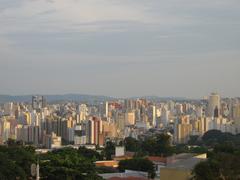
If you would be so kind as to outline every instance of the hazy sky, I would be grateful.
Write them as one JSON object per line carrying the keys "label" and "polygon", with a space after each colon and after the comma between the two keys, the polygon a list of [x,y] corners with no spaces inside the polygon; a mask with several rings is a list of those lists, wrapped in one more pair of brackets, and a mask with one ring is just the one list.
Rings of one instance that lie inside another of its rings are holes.
{"label": "hazy sky", "polygon": [[0,94],[53,94],[74,93],[107,95],[120,97],[146,95],[193,97],[201,97],[217,90],[222,96],[240,96],[240,0],[234,0],[92,0],[0,0]]}

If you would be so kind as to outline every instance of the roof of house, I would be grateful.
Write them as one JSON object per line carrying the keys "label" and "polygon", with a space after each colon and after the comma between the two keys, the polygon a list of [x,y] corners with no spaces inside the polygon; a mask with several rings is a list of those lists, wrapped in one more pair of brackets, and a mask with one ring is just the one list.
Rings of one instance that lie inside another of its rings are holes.
{"label": "roof of house", "polygon": [[149,180],[147,178],[137,177],[133,177],[129,176],[131,177],[113,177],[107,180]]}
{"label": "roof of house", "polygon": [[166,163],[167,162],[167,158],[158,156],[148,156],[147,159],[153,162],[164,163]]}

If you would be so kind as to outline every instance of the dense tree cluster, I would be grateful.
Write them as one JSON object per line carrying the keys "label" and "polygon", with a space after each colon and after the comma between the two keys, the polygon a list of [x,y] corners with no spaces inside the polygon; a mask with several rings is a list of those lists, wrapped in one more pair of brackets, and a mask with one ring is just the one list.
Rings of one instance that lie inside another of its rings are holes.
{"label": "dense tree cluster", "polygon": [[203,135],[202,140],[203,144],[205,144],[205,145],[214,147],[215,145],[220,144],[224,142],[232,142],[236,145],[240,145],[240,134],[234,135],[230,133],[224,133],[218,130],[211,130],[207,132]]}
{"label": "dense tree cluster", "polygon": [[23,146],[21,143],[10,140],[7,146],[0,146],[0,180],[12,180],[19,179],[23,180],[31,178],[31,165],[36,164],[38,160],[40,164],[40,173],[41,179],[62,180],[68,179],[69,180],[74,180],[79,179],[83,180],[102,179],[97,174],[97,170],[94,163],[97,160],[101,160],[104,158],[96,151],[87,149],[82,147],[78,149],[68,148],[61,149],[52,151],[45,154],[41,154],[37,155],[34,148],[30,146]]}
{"label": "dense tree cluster", "polygon": [[103,156],[104,156],[106,160],[112,160],[112,156],[115,154],[115,150],[116,144],[115,143],[111,141],[107,141],[103,150]]}
{"label": "dense tree cluster", "polygon": [[150,178],[154,178],[156,174],[155,173],[155,168],[153,163],[147,159],[139,158],[133,158],[135,159],[123,160],[119,162],[119,166],[118,168],[120,172],[124,172],[126,170],[131,170],[147,172],[149,177]]}
{"label": "dense tree cluster", "polygon": [[213,150],[208,152],[208,160],[197,164],[192,173],[193,173],[193,179],[198,180],[236,180],[240,179],[240,137],[239,135],[235,135],[228,133],[224,133],[220,131],[216,130],[212,130],[207,132],[206,132],[202,138],[202,140],[203,144],[204,144],[210,148],[213,148]]}
{"label": "dense tree cluster", "polygon": [[172,154],[173,152],[173,148],[171,145],[171,138],[169,135],[165,134],[157,134],[159,135],[147,137],[142,140],[137,140],[133,138],[129,137],[125,138],[124,143],[127,151],[136,152],[136,154],[143,155],[162,156],[168,156]]}
{"label": "dense tree cluster", "polygon": [[40,156],[41,160],[41,165],[40,163],[42,179],[54,179],[58,180],[73,179],[99,179],[99,178],[96,174],[96,169],[94,163],[96,159],[96,154],[91,151],[89,151],[86,149],[81,148],[78,150],[71,148],[66,148],[64,149],[56,150]]}
{"label": "dense tree cluster", "polygon": [[208,180],[236,180],[240,179],[240,148],[231,143],[224,143],[220,145],[216,145],[213,151],[209,153],[209,156],[207,161],[202,162],[197,165],[196,166],[193,171],[193,179],[198,180],[203,180],[201,179]]}
{"label": "dense tree cluster", "polygon": [[0,179],[4,180],[11,179],[17,179],[15,178],[22,179],[26,179],[31,175],[31,171],[30,170],[31,164],[35,162],[35,157],[33,153],[34,150],[32,148],[28,147],[19,146],[11,144],[12,145],[6,146],[0,146]]}
{"label": "dense tree cluster", "polygon": [[[189,143],[180,145],[172,146],[170,136],[166,134],[160,134],[143,138],[139,140],[129,137],[126,138],[122,143],[125,147],[127,151],[135,152],[135,156],[133,159],[120,161],[119,166],[119,171],[129,170],[146,171],[152,179],[155,175],[155,168],[151,161],[140,157],[149,156],[168,156],[174,153],[208,153],[208,160],[200,163],[195,167],[192,173],[192,178],[196,180],[222,180],[220,179],[229,180],[240,179],[240,135],[235,135],[228,133],[223,133],[217,130],[212,130],[205,133],[202,138],[195,136],[191,137]],[[101,154],[97,151],[87,149],[81,146],[79,149],[67,148],[52,151],[45,154],[36,154],[34,147],[27,145],[27,146],[20,142],[16,142],[13,140],[9,140],[6,146],[0,146],[0,179],[6,180],[10,179],[29,179],[31,176],[31,165],[39,161],[40,165],[40,173],[41,179],[63,180],[67,179],[71,180],[80,179],[86,180],[95,179],[103,179],[97,175],[97,173],[116,172],[116,169],[110,168],[97,168],[94,163],[95,161],[105,159],[110,160],[115,153],[115,143],[111,141],[107,141],[103,149]]]}

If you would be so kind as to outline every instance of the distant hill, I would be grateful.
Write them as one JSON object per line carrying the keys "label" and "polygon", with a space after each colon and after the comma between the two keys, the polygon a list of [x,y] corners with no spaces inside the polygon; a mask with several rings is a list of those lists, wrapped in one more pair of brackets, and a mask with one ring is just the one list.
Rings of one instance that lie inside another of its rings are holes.
{"label": "distant hill", "polygon": [[[101,102],[114,100],[119,99],[124,99],[122,98],[116,98],[107,96],[95,95],[75,94],[65,94],[63,95],[43,95],[49,103],[58,102],[72,101],[77,102],[84,102],[93,104]],[[31,102],[32,98],[35,94],[33,95],[21,95],[17,96],[5,95],[0,95],[0,103],[11,102]],[[182,97],[167,97],[149,96],[144,96],[140,97],[129,97],[129,99],[146,99],[154,102],[167,101],[171,100],[178,101],[191,101],[191,99],[189,99]]]}
{"label": "distant hill", "polygon": [[141,97],[132,97],[132,99],[146,99],[154,102],[163,101],[171,101],[169,100],[178,101],[188,101],[192,100],[184,97],[165,97],[151,96],[143,96]]}
{"label": "distant hill", "polygon": [[[110,97],[106,96],[96,95],[91,95],[73,94],[66,94],[62,95],[42,95],[46,98],[47,102],[54,102],[67,101],[82,102],[93,103],[107,101],[114,100],[115,98]],[[0,103],[11,102],[31,102],[32,98],[33,95],[26,95],[20,96],[22,95],[16,96],[4,95],[0,95]]]}

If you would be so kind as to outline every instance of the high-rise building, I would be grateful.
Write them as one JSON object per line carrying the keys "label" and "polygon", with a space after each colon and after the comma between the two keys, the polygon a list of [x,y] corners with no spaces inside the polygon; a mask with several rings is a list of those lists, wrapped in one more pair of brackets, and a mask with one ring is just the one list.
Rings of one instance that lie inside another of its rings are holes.
{"label": "high-rise building", "polygon": [[152,127],[156,127],[156,106],[153,105],[152,107],[151,105],[150,114]]}
{"label": "high-rise building", "polygon": [[161,113],[161,121],[164,127],[165,126],[166,127],[168,125],[169,121],[169,116],[170,112],[171,111],[167,110],[167,107],[163,107]]}
{"label": "high-rise building", "polygon": [[74,129],[74,143],[75,145],[79,145],[88,144],[86,143],[92,144],[88,142],[87,141],[87,135],[86,133],[87,129],[86,122],[88,121],[82,121],[81,124],[77,124]]}
{"label": "high-rise building", "polygon": [[175,142],[178,143],[183,144],[187,143],[192,132],[192,124],[190,124],[189,116],[183,116],[181,117],[175,121],[175,126],[174,130],[175,136]]}
{"label": "high-rise building", "polygon": [[208,116],[210,117],[219,116],[220,110],[220,95],[216,94],[218,93],[213,93],[209,96],[208,101]]}
{"label": "high-rise building", "polygon": [[109,109],[108,102],[105,102],[105,108],[104,109],[105,117],[108,117]]}
{"label": "high-rise building", "polygon": [[43,140],[43,144],[46,148],[50,149],[53,148],[57,148],[61,147],[62,142],[61,137],[56,135],[55,133],[51,133],[50,135],[46,134],[44,135]]}
{"label": "high-rise building", "polygon": [[133,112],[129,112],[125,114],[125,125],[134,125],[135,123],[135,113]]}
{"label": "high-rise building", "polygon": [[78,112],[79,110],[79,120],[80,122],[87,119],[88,113],[88,109],[86,104],[81,104],[81,106],[80,104],[78,108],[79,108]]}
{"label": "high-rise building", "polygon": [[118,112],[116,116],[116,123],[118,136],[123,136],[124,132],[125,124],[125,117],[124,113],[122,113]]}
{"label": "high-rise building", "polygon": [[4,114],[6,115],[10,115],[11,117],[14,113],[13,112],[13,108],[14,106],[12,102],[7,102],[9,103],[5,103],[4,106]]}
{"label": "high-rise building", "polygon": [[46,99],[42,96],[32,96],[32,108],[36,110],[42,109],[42,108],[46,107]]}
{"label": "high-rise building", "polygon": [[0,137],[2,137],[2,142],[6,142],[10,137],[10,122],[8,122],[5,118],[4,120],[0,122]]}

